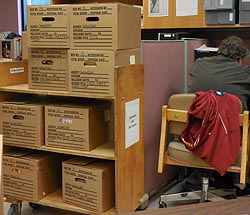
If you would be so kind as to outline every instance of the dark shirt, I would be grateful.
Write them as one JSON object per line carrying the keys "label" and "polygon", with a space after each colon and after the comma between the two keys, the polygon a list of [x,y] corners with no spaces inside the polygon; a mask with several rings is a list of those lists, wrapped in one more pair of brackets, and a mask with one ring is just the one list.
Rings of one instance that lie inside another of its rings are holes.
{"label": "dark shirt", "polygon": [[250,109],[248,104],[250,100],[250,71],[249,66],[239,64],[235,61],[229,58],[219,55],[220,56],[206,57],[197,59],[194,64],[190,73],[190,84],[188,92],[192,92],[214,90],[230,93],[234,95],[238,96],[242,103],[244,111]]}

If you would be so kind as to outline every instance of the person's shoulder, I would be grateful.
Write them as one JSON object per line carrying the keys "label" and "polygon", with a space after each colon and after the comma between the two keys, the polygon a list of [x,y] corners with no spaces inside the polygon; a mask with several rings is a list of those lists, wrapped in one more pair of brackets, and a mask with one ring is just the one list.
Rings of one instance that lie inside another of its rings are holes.
{"label": "person's shoulder", "polygon": [[203,63],[208,61],[212,61],[218,58],[216,57],[218,56],[209,56],[211,57],[206,57],[198,58],[194,61],[197,63]]}
{"label": "person's shoulder", "polygon": [[250,72],[250,66],[248,65],[240,65],[241,68],[248,72]]}

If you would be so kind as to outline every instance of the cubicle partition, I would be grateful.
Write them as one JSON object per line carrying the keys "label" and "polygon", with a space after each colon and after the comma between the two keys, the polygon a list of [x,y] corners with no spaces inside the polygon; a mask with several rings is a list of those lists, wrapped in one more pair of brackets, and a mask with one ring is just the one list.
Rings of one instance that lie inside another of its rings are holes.
{"label": "cubicle partition", "polygon": [[188,74],[194,62],[194,49],[201,46],[207,40],[199,39],[182,39],[184,40],[150,41],[142,41],[142,60],[144,64],[144,68],[145,104],[144,116],[145,122],[144,133],[145,143],[145,193],[152,193],[163,184],[170,182],[178,176],[177,172],[177,168],[167,167],[163,174],[157,173],[158,157],[161,122],[161,109],[162,105],[167,103],[169,96],[175,93],[187,92],[188,82]]}

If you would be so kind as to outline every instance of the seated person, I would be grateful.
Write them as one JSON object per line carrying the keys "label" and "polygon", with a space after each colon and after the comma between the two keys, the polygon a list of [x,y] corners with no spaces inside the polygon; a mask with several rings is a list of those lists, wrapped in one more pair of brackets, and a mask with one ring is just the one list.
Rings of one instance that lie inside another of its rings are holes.
{"label": "seated person", "polygon": [[194,64],[190,73],[190,84],[188,92],[204,91],[213,90],[230,93],[238,96],[242,103],[244,111],[249,109],[248,103],[250,100],[250,71],[249,66],[242,65],[242,61],[245,57],[249,55],[249,51],[246,45],[242,40],[242,39],[236,36],[229,36],[221,42],[219,47],[217,56],[207,57],[197,59]]}
{"label": "seated person", "polygon": [[[236,95],[241,100],[244,110],[250,110],[250,70],[248,65],[242,65],[242,61],[245,57],[249,55],[249,51],[246,45],[242,40],[242,39],[236,36],[229,36],[221,42],[218,51],[218,55],[216,56],[200,58],[196,60],[191,70],[190,75],[190,84],[188,92],[206,91],[213,90],[229,93]],[[230,177],[232,184],[232,174],[228,173],[225,176],[221,177],[215,173],[215,179],[220,185],[229,182]],[[249,184],[242,190],[237,187],[237,195],[241,196],[250,194],[250,185]]]}

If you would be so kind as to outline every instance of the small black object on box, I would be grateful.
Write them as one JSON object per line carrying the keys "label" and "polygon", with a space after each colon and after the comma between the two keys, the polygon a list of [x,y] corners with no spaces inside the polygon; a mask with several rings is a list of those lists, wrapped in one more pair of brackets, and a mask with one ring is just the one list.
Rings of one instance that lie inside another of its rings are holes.
{"label": "small black object on box", "polygon": [[169,33],[164,33],[160,32],[159,34],[158,32],[158,40],[179,40],[183,38],[186,38],[191,37],[191,33],[187,32],[183,32]]}

